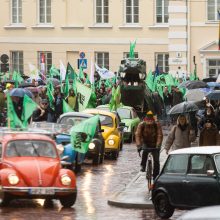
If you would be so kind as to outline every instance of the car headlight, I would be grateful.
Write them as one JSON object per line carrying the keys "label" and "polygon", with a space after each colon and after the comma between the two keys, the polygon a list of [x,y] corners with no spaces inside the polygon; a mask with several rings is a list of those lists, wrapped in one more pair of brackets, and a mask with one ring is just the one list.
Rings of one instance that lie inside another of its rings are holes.
{"label": "car headlight", "polygon": [[113,139],[109,139],[111,140],[108,140],[108,144],[110,145],[114,145],[115,143],[115,141]]}
{"label": "car headlight", "polygon": [[124,127],[123,131],[125,132],[128,131],[128,127]]}
{"label": "car headlight", "polygon": [[18,176],[15,174],[11,174],[8,176],[8,180],[11,185],[15,185],[18,184],[19,180]]}
{"label": "car headlight", "polygon": [[95,148],[95,144],[94,143],[90,143],[88,147],[89,147],[90,150],[93,150]]}
{"label": "car headlight", "polygon": [[66,174],[64,175],[62,175],[61,178],[61,183],[65,186],[69,186],[71,183],[71,178]]}

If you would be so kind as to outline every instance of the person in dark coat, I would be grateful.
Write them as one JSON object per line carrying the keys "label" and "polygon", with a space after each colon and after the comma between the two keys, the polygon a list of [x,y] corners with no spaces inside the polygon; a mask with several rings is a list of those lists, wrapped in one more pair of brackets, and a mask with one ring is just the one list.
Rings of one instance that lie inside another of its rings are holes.
{"label": "person in dark coat", "polygon": [[215,146],[217,145],[218,137],[219,133],[218,135],[218,130],[216,125],[215,125],[211,119],[206,119],[205,122],[204,127],[200,133],[199,142],[199,146]]}
{"label": "person in dark coat", "polygon": [[183,97],[182,93],[179,89],[178,87],[173,87],[172,94],[172,106],[174,106],[182,102],[183,102]]}
{"label": "person in dark coat", "polygon": [[38,122],[43,121],[47,121],[48,117],[48,113],[49,103],[47,99],[42,99],[40,102],[40,103],[39,107],[41,108],[37,108],[33,113],[33,121]]}

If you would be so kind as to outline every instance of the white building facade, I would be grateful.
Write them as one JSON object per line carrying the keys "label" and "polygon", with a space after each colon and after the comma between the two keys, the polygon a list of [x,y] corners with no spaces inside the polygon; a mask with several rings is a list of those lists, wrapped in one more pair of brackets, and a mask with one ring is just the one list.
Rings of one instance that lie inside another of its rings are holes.
{"label": "white building facade", "polygon": [[220,52],[218,49],[218,37],[219,30],[218,11],[220,4],[219,0],[208,0],[204,1],[192,0],[112,0],[2,0],[0,10],[0,56],[6,53],[9,57],[9,63],[10,71],[16,70],[25,73],[29,71],[28,63],[36,65],[40,69],[41,58],[44,57],[47,71],[53,63],[58,69],[60,60],[66,65],[68,61],[77,71],[78,65],[78,61],[80,52],[84,52],[87,63],[87,71],[89,74],[91,61],[98,63],[99,66],[103,66],[113,71],[118,71],[121,60],[128,54],[130,42],[137,42],[135,50],[136,56],[145,60],[147,64],[147,72],[150,70],[154,71],[157,64],[162,72],[169,72],[175,75],[186,75],[193,71],[196,63],[199,78],[216,77],[220,72]]}

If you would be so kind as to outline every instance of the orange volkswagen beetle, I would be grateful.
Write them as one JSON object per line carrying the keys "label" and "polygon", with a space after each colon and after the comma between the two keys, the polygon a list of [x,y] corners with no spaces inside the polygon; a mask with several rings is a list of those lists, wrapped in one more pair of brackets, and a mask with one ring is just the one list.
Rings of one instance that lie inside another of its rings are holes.
{"label": "orange volkswagen beetle", "polygon": [[61,203],[64,207],[71,207],[75,203],[77,195],[76,182],[76,178],[73,172],[68,169],[62,169],[60,160],[55,143],[52,139],[43,135],[24,133],[22,134],[7,134],[2,137],[0,141],[1,142],[0,147],[0,197],[2,200],[2,205],[7,205],[12,199],[25,198],[59,199]]}

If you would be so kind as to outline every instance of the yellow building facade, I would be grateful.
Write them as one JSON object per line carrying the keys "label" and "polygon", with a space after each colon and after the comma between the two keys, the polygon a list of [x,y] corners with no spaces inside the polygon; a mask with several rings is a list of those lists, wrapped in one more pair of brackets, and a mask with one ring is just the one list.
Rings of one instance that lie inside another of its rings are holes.
{"label": "yellow building facade", "polygon": [[169,72],[174,75],[185,76],[194,70],[195,64],[197,64],[197,72],[200,78],[215,77],[220,73],[220,53],[218,49],[218,9],[220,5],[219,1],[215,0],[208,0],[204,1],[192,0],[185,1],[181,0],[64,0],[2,0],[0,10],[0,57],[4,54],[8,55],[9,59],[8,63],[11,71],[15,70],[25,73],[29,72],[29,64],[33,64],[40,69],[42,56],[44,56],[47,71],[53,63],[58,69],[61,61],[66,65],[68,61],[77,71],[80,52],[84,52],[86,61],[83,65],[87,66],[86,72],[90,73],[90,66],[92,62],[96,62],[100,66],[104,66],[114,72],[118,70],[121,60],[128,54],[130,42],[136,41],[136,56],[145,60],[147,64],[147,72],[150,70],[154,71],[157,64],[162,72]]}

